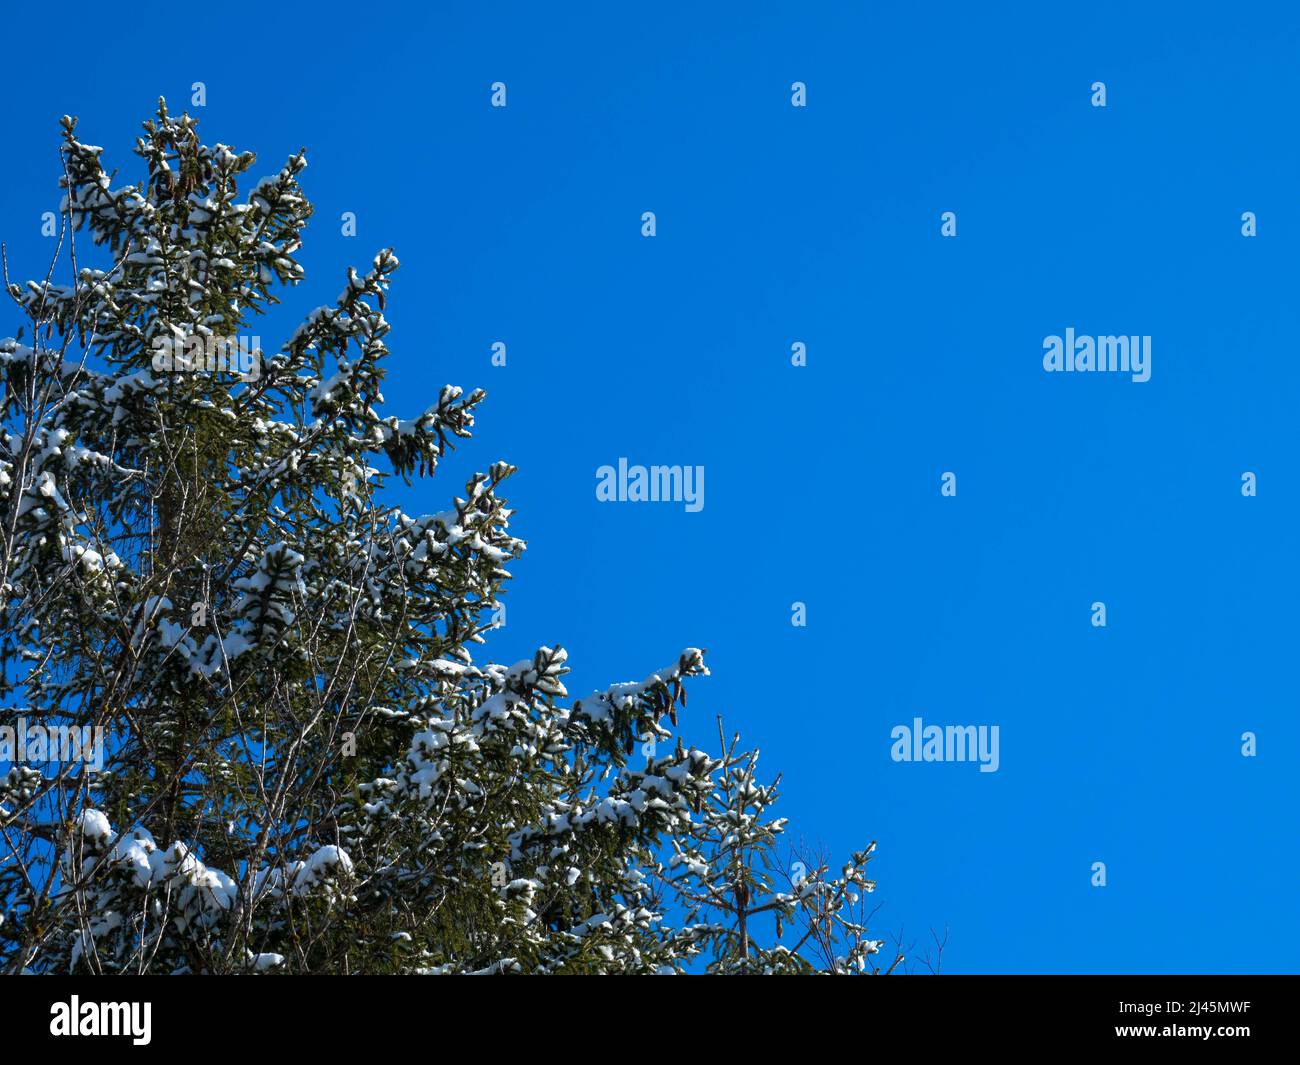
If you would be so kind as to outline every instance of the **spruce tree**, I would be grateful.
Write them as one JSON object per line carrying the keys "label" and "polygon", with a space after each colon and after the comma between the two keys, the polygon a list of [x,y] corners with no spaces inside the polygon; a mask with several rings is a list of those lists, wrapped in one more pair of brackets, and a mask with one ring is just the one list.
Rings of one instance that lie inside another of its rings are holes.
{"label": "spruce tree", "polygon": [[118,184],[69,118],[63,119],[63,231],[55,264],[71,282],[4,280],[22,327],[0,345],[0,725],[107,730],[105,765],[14,766],[0,780],[0,971],[42,973],[420,973],[871,972],[880,943],[868,938],[859,910],[871,847],[833,874],[823,863],[792,879],[777,851],[785,824],[766,813],[777,795],[733,738],[712,756],[672,736],[689,680],[708,671],[694,648],[648,678],[568,700],[565,650],[548,646],[510,667],[475,660],[523,542],[512,535],[504,486],[514,469],[501,461],[472,478],[444,512],[411,517],[389,501],[411,477],[431,476],[450,446],[469,437],[484,393],[448,386],[415,418],[387,416],[382,391],[388,352],[384,301],[399,260],[386,249],[272,353],[238,347],[254,320],[304,277],[296,257],[312,208],[299,183],[307,158],[295,153],[274,175],[252,182],[253,154],[199,142],[195,119],[170,115],[162,101],[137,142],[138,181]]}

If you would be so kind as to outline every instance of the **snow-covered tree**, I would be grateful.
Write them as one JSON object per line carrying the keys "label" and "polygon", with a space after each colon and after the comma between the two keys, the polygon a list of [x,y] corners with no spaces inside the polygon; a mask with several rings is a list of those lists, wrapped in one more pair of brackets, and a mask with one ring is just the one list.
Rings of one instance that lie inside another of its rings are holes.
{"label": "snow-covered tree", "polygon": [[251,182],[252,154],[200,143],[193,118],[171,116],[162,103],[137,142],[138,183],[117,184],[68,117],[63,120],[63,231],[55,263],[42,281],[4,281],[23,325],[0,349],[0,724],[107,730],[105,764],[16,765],[0,778],[0,972],[252,972],[870,972],[877,944],[856,917],[871,847],[834,876],[822,865],[790,881],[775,852],[784,824],[765,813],[776,796],[733,740],[714,756],[671,739],[688,680],[707,672],[701,650],[690,649],[650,677],[568,701],[565,650],[549,646],[511,667],[474,661],[523,542],[511,535],[502,487],[514,469],[502,461],[472,478],[446,511],[412,517],[390,503],[392,477],[430,476],[449,447],[469,436],[483,393],[447,386],[421,414],[404,420],[384,414],[385,296],[399,261],[384,250],[270,355],[245,345],[249,325],[304,275],[295,257],[312,209],[298,182],[307,160],[296,153],[273,175]]}

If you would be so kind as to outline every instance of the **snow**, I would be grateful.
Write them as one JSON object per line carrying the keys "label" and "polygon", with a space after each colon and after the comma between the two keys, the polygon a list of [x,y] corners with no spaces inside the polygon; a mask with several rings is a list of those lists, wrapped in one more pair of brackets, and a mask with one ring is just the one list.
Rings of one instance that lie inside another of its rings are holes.
{"label": "snow", "polygon": [[[23,438],[0,429],[0,489],[18,516],[20,551],[5,588],[23,607],[50,593],[66,618],[88,618],[87,635],[121,634],[124,720],[133,756],[158,757],[157,776],[117,774],[58,823],[75,826],[60,859],[49,969],[85,961],[129,969],[147,941],[150,967],[182,972],[223,955],[237,971],[266,972],[303,964],[289,916],[331,914],[349,948],[426,972],[558,970],[572,962],[612,970],[675,972],[707,936],[727,937],[715,910],[676,936],[650,908],[664,873],[708,910],[720,877],[718,850],[756,848],[785,828],[765,812],[773,797],[744,763],[726,762],[726,795],[717,788],[722,762],[679,741],[636,770],[637,746],[647,735],[666,741],[688,678],[707,674],[702,651],[688,647],[670,667],[598,690],[567,706],[565,651],[545,646],[509,665],[473,661],[511,560],[524,552],[497,487],[514,469],[501,461],[470,478],[448,509],[414,517],[369,501],[388,475],[432,471],[452,444],[470,436],[481,393],[447,385],[396,416],[383,407],[387,322],[380,310],[397,258],[383,251],[366,271],[351,270],[336,303],[310,312],[252,390],[145,370],[152,339],[213,335],[268,309],[271,284],[293,284],[304,272],[294,258],[308,209],[294,178],[304,164],[297,156],[248,191],[243,171],[253,160],[219,145],[201,158],[209,170],[185,204],[150,182],[114,188],[90,146],[72,144],[66,203],[75,223],[115,251],[112,270],[81,270],[71,287],[34,282],[14,290],[23,309],[83,327],[94,339],[70,338],[69,359],[48,336],[35,347],[0,341],[0,371],[19,377],[44,364],[64,394]],[[218,427],[232,442],[197,473],[228,508],[200,541],[155,490],[177,455],[165,445],[199,425]],[[393,933],[449,887],[500,918],[481,922],[472,950],[431,944],[425,929]],[[186,784],[206,793],[176,816],[187,827],[156,840],[144,823],[111,824],[107,808],[159,828],[158,784],[175,740],[187,742]],[[93,707],[110,674],[76,688],[63,633],[33,632],[33,646],[56,654],[43,695]],[[853,900],[872,889],[858,854],[837,882],[809,881],[775,903],[792,909],[811,897]],[[275,790],[324,752],[323,786],[286,810],[266,796]],[[362,760],[329,764],[340,727],[368,731]],[[30,785],[12,771],[0,779],[1,813]],[[156,178],[177,153],[141,140]],[[162,115],[157,128],[187,143],[190,121]],[[174,570],[156,566],[159,554],[181,547],[185,558]],[[202,625],[190,613],[195,597],[209,607]],[[665,869],[646,855],[662,845]]]}
{"label": "snow", "polygon": [[103,812],[93,809],[86,809],[80,814],[79,823],[83,833],[88,840],[95,841],[105,840],[113,835],[108,818]]}

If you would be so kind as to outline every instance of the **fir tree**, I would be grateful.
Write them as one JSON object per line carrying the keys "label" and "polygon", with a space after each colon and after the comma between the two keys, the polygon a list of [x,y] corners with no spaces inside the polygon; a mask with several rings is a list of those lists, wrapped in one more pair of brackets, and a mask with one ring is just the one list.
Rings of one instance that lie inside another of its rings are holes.
{"label": "fir tree", "polygon": [[[384,416],[385,296],[399,261],[385,250],[272,354],[238,348],[251,322],[304,276],[295,257],[312,209],[300,186],[303,152],[257,183],[247,179],[253,154],[200,143],[193,118],[171,116],[162,103],[135,146],[142,169],[137,184],[117,184],[68,117],[63,120],[63,237],[72,283],[4,281],[24,326],[0,346],[0,702],[0,724],[108,730],[103,769],[65,762],[50,772],[18,764],[0,779],[0,971],[41,973],[422,972],[870,972],[878,948],[854,908],[868,891],[869,847],[833,876],[822,864],[783,886],[776,851],[784,825],[766,814],[776,795],[733,739],[715,756],[671,739],[689,679],[708,672],[695,648],[649,678],[568,702],[565,650],[551,646],[510,667],[474,661],[523,542],[511,535],[503,486],[514,469],[501,461],[471,479],[445,512],[414,517],[387,502],[391,477],[430,476],[453,443],[469,437],[483,394],[449,386],[416,418]],[[92,237],[102,269],[78,262],[76,233]]]}

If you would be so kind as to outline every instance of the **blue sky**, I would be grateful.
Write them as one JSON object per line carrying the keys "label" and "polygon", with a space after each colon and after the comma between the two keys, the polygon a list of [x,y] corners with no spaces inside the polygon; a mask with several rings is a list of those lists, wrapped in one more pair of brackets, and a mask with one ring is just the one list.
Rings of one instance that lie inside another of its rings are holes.
{"label": "blue sky", "polygon": [[[67,12],[30,4],[8,15],[10,50],[0,225],[14,275],[38,276],[51,249],[38,216],[56,206],[58,116],[79,114],[81,135],[134,180],[133,137],[161,94],[179,111],[203,81],[202,135],[259,153],[258,177],[306,145],[305,188],[318,207],[301,257],[309,276],[259,332],[270,347],[384,245],[404,261],[391,293],[389,414],[416,415],[446,382],[488,389],[475,441],[402,500],[410,511],[442,509],[470,472],[502,457],[521,467],[508,492],[530,550],[518,564],[492,657],[509,662],[556,641],[570,648],[574,694],[648,674],[689,645],[708,647],[714,676],[695,685],[682,731],[705,746],[719,712],[784,775],[783,811],[801,836],[838,854],[876,838],[880,935],[922,940],[949,928],[948,972],[1294,971],[1297,794],[1295,485],[1297,154],[1300,14],[1278,6],[1074,4],[1072,13],[1021,6],[803,4],[475,5],[227,5],[175,44],[141,43],[130,19],[66,34]],[[1152,337],[1152,379],[1044,373],[1042,340],[1065,331]],[[1000,768],[892,762],[890,730],[919,716],[928,723],[999,725]],[[705,466],[705,506],[598,503],[595,470],[624,456],[632,463]],[[939,235],[943,211],[957,213],[958,236]],[[1241,496],[1242,472],[1258,474],[1258,497]],[[940,497],[943,472],[957,473],[958,496]],[[494,81],[506,83],[508,107],[489,106]],[[1256,212],[1259,236],[1242,237],[1242,212]],[[341,212],[356,212],[357,236],[340,235]],[[792,82],[807,84],[807,107],[791,107]],[[792,602],[807,603],[807,627],[791,626]],[[1242,732],[1257,733],[1258,756],[1242,757]],[[807,344],[808,366],[790,366],[793,342]],[[1092,82],[1106,83],[1107,107],[1091,107]],[[1107,627],[1091,626],[1092,602],[1106,602]],[[656,212],[657,235],[641,237],[642,212]],[[1107,886],[1090,886],[1095,861],[1106,862]],[[507,344],[507,366],[490,365],[496,341]]]}

